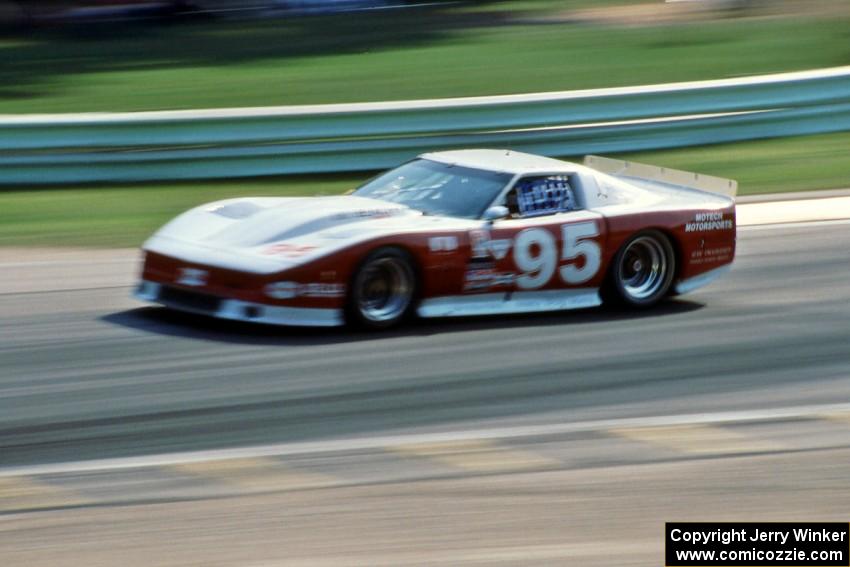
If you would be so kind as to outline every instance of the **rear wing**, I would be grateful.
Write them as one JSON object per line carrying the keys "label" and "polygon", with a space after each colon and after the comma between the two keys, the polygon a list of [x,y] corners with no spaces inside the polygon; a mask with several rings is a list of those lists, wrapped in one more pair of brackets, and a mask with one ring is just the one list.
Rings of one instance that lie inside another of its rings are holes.
{"label": "rear wing", "polygon": [[585,157],[584,164],[588,167],[605,174],[627,177],[689,188],[722,195],[734,198],[737,192],[737,181],[695,173],[620,160],[598,156],[589,155]]}

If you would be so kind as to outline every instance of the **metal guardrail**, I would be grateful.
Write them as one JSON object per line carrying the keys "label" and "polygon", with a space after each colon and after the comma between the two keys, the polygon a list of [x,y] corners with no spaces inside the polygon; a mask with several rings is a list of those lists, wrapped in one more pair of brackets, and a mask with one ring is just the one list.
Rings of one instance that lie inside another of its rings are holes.
{"label": "metal guardrail", "polygon": [[429,150],[469,147],[502,147],[551,155],[573,155],[646,150],[846,130],[850,129],[850,66],[830,69],[735,79],[637,87],[425,101],[186,111],[0,116],[0,185],[21,185],[219,178],[382,169]]}

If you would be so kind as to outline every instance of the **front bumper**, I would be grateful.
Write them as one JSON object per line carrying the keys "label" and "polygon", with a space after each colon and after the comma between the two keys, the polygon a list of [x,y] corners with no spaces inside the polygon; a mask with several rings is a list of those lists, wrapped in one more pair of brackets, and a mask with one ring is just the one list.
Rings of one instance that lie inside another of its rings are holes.
{"label": "front bumper", "polygon": [[215,296],[173,287],[150,281],[142,280],[136,288],[133,294],[139,300],[160,304],[176,310],[210,316],[222,319],[274,325],[322,327],[340,326],[344,324],[344,315],[341,309],[287,307],[269,305]]}

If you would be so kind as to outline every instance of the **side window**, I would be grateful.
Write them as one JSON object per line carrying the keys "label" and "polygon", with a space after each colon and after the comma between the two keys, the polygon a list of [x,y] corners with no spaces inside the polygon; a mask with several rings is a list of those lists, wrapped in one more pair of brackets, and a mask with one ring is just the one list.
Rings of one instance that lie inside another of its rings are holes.
{"label": "side window", "polygon": [[508,194],[506,200],[506,205],[514,218],[527,218],[553,214],[575,210],[577,206],[569,175],[553,176],[528,177],[519,180],[516,185]]}

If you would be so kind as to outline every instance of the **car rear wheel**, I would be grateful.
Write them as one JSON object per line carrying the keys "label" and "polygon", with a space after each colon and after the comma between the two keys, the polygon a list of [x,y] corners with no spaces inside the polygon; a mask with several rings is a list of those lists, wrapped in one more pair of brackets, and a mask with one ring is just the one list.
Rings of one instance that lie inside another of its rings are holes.
{"label": "car rear wheel", "polygon": [[376,250],[369,254],[360,265],[353,278],[347,308],[348,321],[357,326],[375,329],[389,328],[401,322],[409,313],[413,304],[416,287],[415,273],[410,256],[403,250],[393,247],[384,247]]}
{"label": "car rear wheel", "polygon": [[644,231],[633,236],[622,246],[615,256],[610,269],[607,298],[613,302],[628,306],[641,308],[653,305],[662,299],[669,291],[675,272],[675,255],[669,239],[663,234],[657,231]]}

